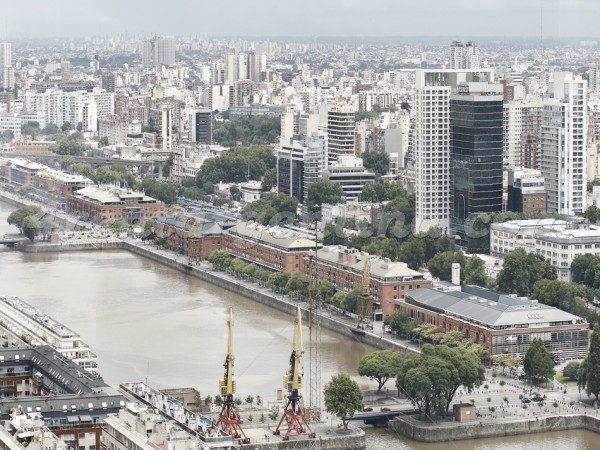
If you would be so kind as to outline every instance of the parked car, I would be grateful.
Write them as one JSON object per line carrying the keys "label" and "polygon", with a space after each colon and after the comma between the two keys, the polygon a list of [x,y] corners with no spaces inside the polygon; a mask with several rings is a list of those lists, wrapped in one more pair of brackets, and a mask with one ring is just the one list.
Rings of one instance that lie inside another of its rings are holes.
{"label": "parked car", "polygon": [[520,401],[523,403],[530,403],[533,401],[530,398],[526,397],[525,397]]}

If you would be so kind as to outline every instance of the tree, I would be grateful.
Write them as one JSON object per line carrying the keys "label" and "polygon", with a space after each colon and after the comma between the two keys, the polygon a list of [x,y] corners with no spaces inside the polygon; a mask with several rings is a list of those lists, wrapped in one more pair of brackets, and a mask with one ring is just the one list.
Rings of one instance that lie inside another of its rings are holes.
{"label": "tree", "polygon": [[272,420],[276,420],[279,416],[279,406],[277,405],[273,405],[270,409],[268,414],[271,421]]}
{"label": "tree", "polygon": [[217,407],[221,407],[223,403],[223,399],[222,399],[221,395],[217,394],[214,399],[214,403]]}
{"label": "tree", "polygon": [[542,340],[538,338],[534,338],[524,358],[523,369],[529,380],[536,384],[541,381],[545,381],[552,378],[554,374],[554,363],[552,357],[546,348]]}
{"label": "tree", "polygon": [[48,123],[41,131],[42,134],[47,136],[54,135],[60,132],[59,128],[56,124],[52,123]]}
{"label": "tree", "polygon": [[24,221],[27,217],[32,216],[42,216],[43,212],[40,207],[36,206],[24,206],[12,212],[7,218],[7,223],[10,225],[15,225],[19,229],[19,233],[23,234],[24,230]]}
{"label": "tree", "polygon": [[[571,265],[572,282],[576,283],[581,283],[586,281],[586,274],[589,269],[595,266],[600,266],[600,257],[594,255],[588,254],[576,256]],[[596,270],[594,269],[593,275],[591,279],[594,280],[595,278]],[[591,283],[586,283],[587,286],[593,287]]]}
{"label": "tree", "polygon": [[542,279],[556,279],[556,269],[547,261],[532,253],[526,253],[524,249],[519,248],[512,251],[505,257],[503,267],[497,278],[498,290],[509,293],[515,293],[521,296],[526,296],[530,294],[536,282]]}
{"label": "tree", "polygon": [[162,176],[166,178],[170,176],[174,161],[173,155],[170,155],[164,162],[162,166]]}
{"label": "tree", "polygon": [[214,268],[218,270],[225,270],[229,267],[231,260],[232,262],[232,258],[226,250],[215,249],[209,254],[208,258],[208,262],[213,265]]}
{"label": "tree", "polygon": [[33,242],[37,236],[39,236],[41,229],[41,224],[35,216],[31,215],[26,217],[23,221],[22,227],[23,231],[23,234]]}
{"label": "tree", "polygon": [[107,136],[104,136],[100,138],[98,142],[98,146],[101,147],[110,146],[109,141]]}
{"label": "tree", "polygon": [[40,221],[40,231],[43,240],[47,240],[49,234],[57,228],[56,224],[48,217],[43,217]]}
{"label": "tree", "polygon": [[6,130],[0,133],[0,142],[6,142],[4,143],[11,142],[14,138],[14,132],[11,130]]}
{"label": "tree", "polygon": [[507,367],[511,370],[519,365],[520,361],[518,358],[511,356],[507,354],[499,354],[493,356],[492,360],[502,368],[503,375],[506,367]]}
{"label": "tree", "polygon": [[485,265],[484,261],[480,258],[476,256],[472,256],[467,259],[467,263],[461,271],[461,275],[464,279],[464,284],[470,285],[474,285],[484,287],[488,287],[494,282],[491,278],[486,275],[485,270]]}
{"label": "tree", "polygon": [[391,201],[397,198],[407,196],[406,192],[400,184],[388,182],[381,179],[365,185],[360,196],[361,201],[368,202],[372,202],[376,203],[386,201]]}
{"label": "tree", "polygon": [[292,274],[285,286],[285,292],[288,294],[296,293],[300,295],[301,298],[306,298],[308,295],[308,291],[310,280],[306,275],[297,272],[297,273]]}
{"label": "tree", "polygon": [[447,411],[458,389],[462,386],[469,392],[482,383],[485,378],[485,370],[481,361],[476,354],[469,350],[461,347],[452,348],[445,345],[432,346],[426,343],[420,355],[412,354],[403,359],[396,381],[397,387],[409,397],[415,406],[422,412],[442,415]]}
{"label": "tree", "polygon": [[262,180],[262,188],[263,192],[271,191],[272,188],[277,186],[277,168],[268,168],[264,173]]}
{"label": "tree", "polygon": [[34,121],[30,121],[21,126],[21,131],[22,135],[30,135],[34,141],[40,132],[40,125],[38,122]]}
{"label": "tree", "polygon": [[264,193],[259,200],[253,202],[246,205],[241,211],[242,217],[246,220],[253,220],[264,225],[276,225],[288,223],[292,223],[295,221],[298,202],[298,198],[284,194]]}
{"label": "tree", "polygon": [[357,411],[363,410],[362,397],[358,384],[350,378],[347,374],[342,373],[334,377],[324,386],[324,399],[325,407],[327,411],[334,414],[342,420],[344,430],[348,430],[348,421],[346,417],[351,416]]}
{"label": "tree", "polygon": [[390,161],[388,153],[382,152],[378,152],[368,151],[363,153],[362,154],[363,164],[366,169],[374,173],[379,176],[386,175],[389,169],[389,165]]}
{"label": "tree", "polygon": [[268,285],[277,292],[283,292],[289,280],[291,275],[287,272],[278,272],[274,273],[270,276],[268,281]]}
{"label": "tree", "polygon": [[586,218],[593,224],[597,223],[600,219],[600,208],[594,205],[591,205],[591,206],[587,208],[583,215]]}
{"label": "tree", "polygon": [[410,269],[417,270],[425,263],[425,242],[416,235],[412,235],[409,239],[401,245],[399,252],[399,260],[406,262],[406,263]]}
{"label": "tree", "polygon": [[275,167],[275,158],[272,149],[266,147],[255,146],[251,147],[243,147],[233,148],[222,155],[218,157],[206,159],[196,177],[196,186],[201,188],[205,187],[207,183],[216,184],[220,182],[231,183],[235,183],[244,182],[250,180],[260,180],[265,174],[267,170]]}
{"label": "tree", "polygon": [[251,409],[254,401],[254,397],[252,395],[248,395],[245,400],[245,402],[249,404],[249,405]]}
{"label": "tree", "polygon": [[340,203],[342,194],[342,186],[338,183],[324,179],[320,179],[309,186],[306,203],[308,208],[312,211],[316,211],[324,204],[335,204]]}
{"label": "tree", "polygon": [[396,311],[384,319],[384,324],[390,327],[391,331],[397,334],[402,335],[409,338],[416,327],[420,323],[413,320],[404,312],[400,311]]}
{"label": "tree", "polygon": [[333,222],[330,222],[325,225],[323,237],[323,245],[341,245],[348,246],[348,239],[345,234],[344,230],[342,226]]}
{"label": "tree", "polygon": [[586,385],[586,391],[588,396],[593,394],[598,402],[600,393],[600,324],[597,323],[594,327],[591,337],[590,349],[586,361],[585,371],[586,371],[585,379]]}
{"label": "tree", "polygon": [[240,145],[246,145],[269,144],[276,142],[279,136],[281,127],[279,118],[255,117],[247,119],[239,119],[213,122],[213,140],[226,147],[234,147]]}
{"label": "tree", "polygon": [[573,362],[570,362],[564,367],[563,372],[564,377],[572,381],[577,381],[578,377],[578,372],[580,367],[580,363],[576,361],[571,361]]}
{"label": "tree", "polygon": [[378,383],[378,391],[380,391],[388,380],[396,377],[400,368],[402,357],[400,353],[390,350],[383,350],[370,353],[361,358],[358,368],[358,374],[361,376],[366,376]]}
{"label": "tree", "polygon": [[461,272],[461,279],[464,279],[465,273],[464,267],[466,267],[467,259],[461,251],[457,251],[453,252],[445,252],[439,253],[429,260],[427,264],[430,271],[433,276],[438,278],[443,281],[452,281],[452,263],[459,263],[463,269]]}
{"label": "tree", "polygon": [[73,127],[71,123],[67,121],[63,123],[61,127],[60,127],[63,132],[67,132],[73,129]]}

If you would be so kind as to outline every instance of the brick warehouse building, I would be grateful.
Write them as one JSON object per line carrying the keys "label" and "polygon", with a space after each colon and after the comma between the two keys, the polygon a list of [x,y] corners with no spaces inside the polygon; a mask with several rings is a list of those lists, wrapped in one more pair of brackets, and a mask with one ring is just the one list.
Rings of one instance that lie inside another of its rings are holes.
{"label": "brick warehouse building", "polygon": [[211,213],[182,214],[160,218],[154,223],[154,232],[156,236],[164,236],[166,239],[164,246],[169,249],[176,251],[198,261],[206,260],[211,252],[216,249],[221,249],[224,236],[223,231],[235,225],[231,220],[225,217]]}
{"label": "brick warehouse building", "polygon": [[582,318],[536,301],[511,296],[475,286],[459,286],[440,282],[440,286],[420,288],[409,292],[399,308],[412,318],[436,326],[443,332],[454,331],[464,332],[466,337],[485,346],[492,356],[500,354],[507,354],[523,358],[534,338],[541,338],[549,352],[557,359],[582,359],[587,355],[589,346],[589,324]]}
{"label": "brick warehouse building", "polygon": [[103,185],[99,186],[88,186],[66,195],[66,211],[78,215],[97,223],[111,223],[117,220],[122,220],[130,224],[158,218],[164,215],[164,203],[142,193],[115,186]]}
{"label": "brick warehouse building", "polygon": [[[224,236],[223,247],[232,255],[267,269],[292,273],[299,272],[309,275],[311,271],[319,278],[331,282],[337,289],[347,291],[360,288],[362,284],[362,272],[366,258],[371,258],[370,283],[370,292],[376,307],[380,307],[381,315],[378,319],[382,319],[393,313],[399,306],[408,291],[430,285],[430,281],[425,279],[423,274],[408,268],[406,264],[401,262],[394,262],[341,246],[327,246],[315,245],[314,241],[286,229],[275,227],[270,228],[253,223],[240,223],[228,231]],[[310,257],[315,254],[317,249],[314,269],[309,267]]]}

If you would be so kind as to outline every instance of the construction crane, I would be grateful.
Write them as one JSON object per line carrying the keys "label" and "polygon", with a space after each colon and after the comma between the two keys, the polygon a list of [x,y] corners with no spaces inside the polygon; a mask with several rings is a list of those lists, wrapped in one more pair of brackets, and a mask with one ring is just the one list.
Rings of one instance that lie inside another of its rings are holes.
{"label": "construction crane", "polygon": [[362,329],[368,328],[372,329],[373,307],[370,291],[370,257],[366,257],[362,273],[362,285],[361,294],[359,298],[357,311],[358,315],[357,328]]}
{"label": "construction crane", "polygon": [[308,275],[310,279],[308,294],[308,326],[309,330],[308,387],[308,407],[305,408],[307,421],[311,423],[315,423],[320,422],[321,404],[321,323],[322,305],[320,297],[320,293],[316,282],[317,276],[317,265],[318,235],[315,229],[315,243],[314,254],[309,255],[308,271]]}
{"label": "construction crane", "polygon": [[302,388],[302,380],[303,376],[300,373],[301,359],[304,352],[302,338],[302,326],[301,311],[298,305],[296,317],[293,350],[290,359],[290,367],[287,373],[283,377],[283,383],[284,387],[288,392],[287,402],[280,420],[274,432],[274,435],[280,435],[284,421],[287,427],[283,440],[288,441],[291,433],[297,436],[306,435],[312,438],[315,434],[308,425],[302,398],[298,391]]}
{"label": "construction crane", "polygon": [[241,443],[250,443],[250,440],[246,436],[240,424],[240,418],[233,396],[236,390],[236,384],[233,378],[234,357],[233,354],[233,310],[231,306],[229,309],[228,332],[228,353],[224,365],[225,371],[224,378],[219,383],[220,393],[223,398],[223,403],[216,426],[221,429],[224,433],[229,434],[233,440],[237,440]]}

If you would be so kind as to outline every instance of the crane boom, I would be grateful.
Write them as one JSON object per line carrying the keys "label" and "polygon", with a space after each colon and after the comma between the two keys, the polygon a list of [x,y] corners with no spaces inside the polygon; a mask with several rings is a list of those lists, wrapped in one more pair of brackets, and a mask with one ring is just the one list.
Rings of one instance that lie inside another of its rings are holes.
{"label": "crane boom", "polygon": [[234,357],[233,354],[233,308],[229,307],[228,333],[228,351],[224,365],[225,370],[224,379],[220,381],[219,385],[221,394],[222,396],[226,396],[234,394],[236,389],[235,382],[233,378]]}

